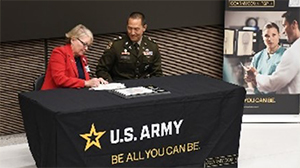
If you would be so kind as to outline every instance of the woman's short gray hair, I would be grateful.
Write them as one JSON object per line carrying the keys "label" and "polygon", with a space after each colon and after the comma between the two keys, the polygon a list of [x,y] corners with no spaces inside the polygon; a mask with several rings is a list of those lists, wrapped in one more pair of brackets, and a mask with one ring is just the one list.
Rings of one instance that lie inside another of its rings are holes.
{"label": "woman's short gray hair", "polygon": [[70,43],[71,39],[74,38],[79,38],[83,36],[87,36],[90,37],[91,41],[89,42],[92,43],[93,41],[93,35],[91,31],[83,25],[81,24],[79,24],[76,26],[71,30],[67,33],[65,35],[67,39],[67,42]]}

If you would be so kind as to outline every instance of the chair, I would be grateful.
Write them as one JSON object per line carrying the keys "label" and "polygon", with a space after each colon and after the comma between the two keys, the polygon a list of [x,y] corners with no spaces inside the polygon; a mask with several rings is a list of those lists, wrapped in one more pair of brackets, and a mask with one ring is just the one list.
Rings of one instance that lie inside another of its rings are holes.
{"label": "chair", "polygon": [[43,84],[45,76],[43,73],[42,75],[41,75],[34,81],[33,88],[34,91],[39,91],[41,88]]}

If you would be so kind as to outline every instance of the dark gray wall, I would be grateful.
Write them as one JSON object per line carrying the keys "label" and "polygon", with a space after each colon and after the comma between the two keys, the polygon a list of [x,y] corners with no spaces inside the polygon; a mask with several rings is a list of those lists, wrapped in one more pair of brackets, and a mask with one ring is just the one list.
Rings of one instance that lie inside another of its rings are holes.
{"label": "dark gray wall", "polygon": [[218,25],[223,24],[224,12],[224,7],[225,1],[221,0],[166,0],[162,1],[156,0],[137,0],[133,1],[125,0],[65,0],[61,1],[55,0],[50,1],[42,0],[1,0],[1,42],[35,39],[40,39],[58,37],[62,37],[66,32],[79,23],[86,25],[95,34],[101,34],[125,31],[126,19],[132,11],[140,11],[145,14],[148,22],[149,29],[171,28],[178,27],[200,26],[205,25]]}

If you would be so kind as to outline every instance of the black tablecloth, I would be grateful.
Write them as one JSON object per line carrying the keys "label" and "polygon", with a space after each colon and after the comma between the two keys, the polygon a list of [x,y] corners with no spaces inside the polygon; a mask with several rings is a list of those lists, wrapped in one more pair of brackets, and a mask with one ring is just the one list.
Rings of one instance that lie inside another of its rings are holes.
{"label": "black tablecloth", "polygon": [[240,87],[207,77],[199,75],[176,76],[123,81],[127,87],[153,85],[169,90],[171,94],[149,96],[130,99],[125,99],[107,91],[93,91],[86,89],[60,89],[19,94],[19,100],[30,149],[38,167],[108,167],[112,166],[119,167],[143,167],[147,166],[156,167],[198,166],[203,167],[205,163],[207,167],[236,167],[238,153],[241,124],[245,94],[244,88]]}

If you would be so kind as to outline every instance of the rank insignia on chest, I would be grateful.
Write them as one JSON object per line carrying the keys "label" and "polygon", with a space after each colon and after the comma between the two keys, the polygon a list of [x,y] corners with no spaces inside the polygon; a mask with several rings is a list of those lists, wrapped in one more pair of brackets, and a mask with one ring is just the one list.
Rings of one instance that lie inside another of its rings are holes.
{"label": "rank insignia on chest", "polygon": [[130,55],[130,52],[126,51],[128,50],[126,49],[125,48],[123,52],[121,52],[121,55]]}
{"label": "rank insignia on chest", "polygon": [[153,55],[153,51],[152,51],[147,50],[142,53],[146,56],[152,56]]}
{"label": "rank insignia on chest", "polygon": [[123,55],[119,57],[121,58],[119,59],[124,60],[130,60],[130,56],[124,55]]}

